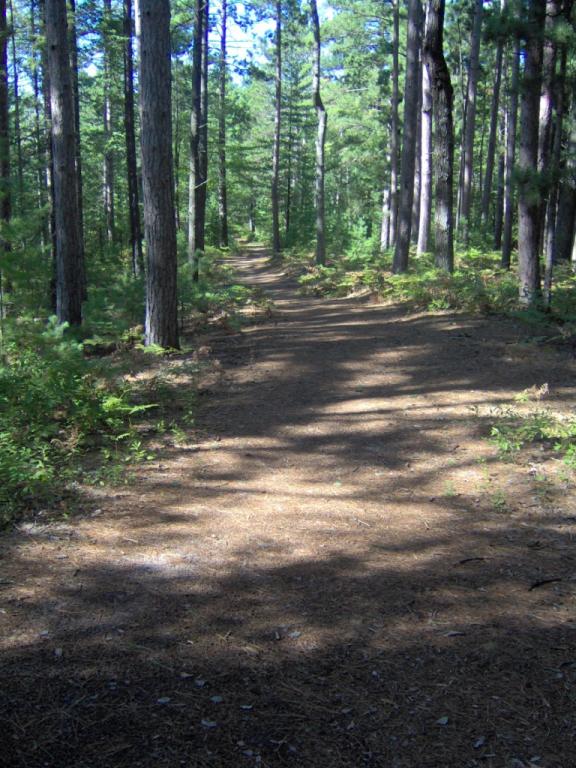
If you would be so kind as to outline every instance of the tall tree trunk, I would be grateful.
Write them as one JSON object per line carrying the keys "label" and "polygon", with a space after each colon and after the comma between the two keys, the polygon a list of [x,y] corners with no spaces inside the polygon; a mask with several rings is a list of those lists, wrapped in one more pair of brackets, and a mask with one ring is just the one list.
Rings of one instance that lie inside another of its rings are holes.
{"label": "tall tree trunk", "polygon": [[434,121],[434,139],[433,160],[435,179],[435,259],[438,267],[451,272],[454,265],[453,242],[453,172],[454,150],[453,113],[453,90],[448,69],[443,52],[443,36],[445,5],[445,0],[429,0],[423,49],[425,65],[428,69],[432,92]]}
{"label": "tall tree trunk", "polygon": [[[411,239],[414,244],[417,244],[419,228],[420,204],[422,182],[421,175],[422,130],[422,58],[420,53],[422,32],[423,32],[423,21],[421,20],[419,26],[420,38],[418,43],[419,49],[418,82],[417,116],[416,125],[415,167],[414,169],[414,188],[412,208],[411,235]],[[422,13],[421,2],[420,4],[420,12]]]}
{"label": "tall tree trunk", "polygon": [[412,208],[414,188],[413,182],[414,176],[418,95],[418,62],[419,22],[421,18],[420,0],[409,0],[408,9],[408,19],[404,105],[403,138],[401,164],[400,197],[398,213],[398,233],[393,262],[393,273],[401,273],[407,271],[411,233]]}
{"label": "tall tree trunk", "polygon": [[540,291],[539,249],[540,237],[540,200],[538,175],[539,125],[540,90],[542,81],[542,60],[543,49],[542,32],[544,25],[546,6],[545,0],[530,0],[527,17],[527,33],[525,49],[525,65],[523,77],[520,118],[519,187],[518,211],[519,215],[518,235],[519,241],[519,299],[521,304],[526,306],[535,303]]}
{"label": "tall tree trunk", "polygon": [[75,153],[76,143],[75,114],[67,28],[66,0],[45,0],[46,28],[45,32],[51,108],[51,126],[56,245],[56,300],[57,318],[60,323],[80,324],[82,319],[82,262],[77,170]]}
{"label": "tall tree trunk", "polygon": [[494,247],[498,252],[501,248],[502,242],[503,223],[504,203],[504,188],[505,166],[505,158],[504,154],[500,154],[498,162],[497,189],[496,202],[494,216]]}
{"label": "tall tree trunk", "polygon": [[273,258],[279,258],[281,251],[279,216],[279,184],[280,162],[281,120],[282,70],[282,69],[281,0],[276,0],[275,66],[275,108],[274,131],[272,166],[272,177],[271,194],[272,216]]}
{"label": "tall tree trunk", "polygon": [[147,252],[145,340],[146,345],[156,344],[165,348],[178,348],[177,296],[177,264],[172,155],[170,7],[169,0],[139,0],[140,30],[140,92],[142,167],[144,206],[144,222]]}
{"label": "tall tree trunk", "polygon": [[461,222],[463,226],[464,241],[468,243],[468,240],[472,210],[474,147],[476,108],[482,19],[483,7],[483,0],[475,0],[472,34],[471,40],[466,107],[466,120],[463,141],[462,181],[461,196]]}
{"label": "tall tree trunk", "polygon": [[83,173],[82,169],[80,119],[80,106],[78,72],[78,53],[76,23],[76,0],[70,0],[70,10],[69,43],[73,93],[75,136],[75,154],[79,219],[80,255],[82,294],[83,301],[87,299],[87,282],[85,262],[84,221]]}
{"label": "tall tree trunk", "polygon": [[0,219],[2,223],[2,232],[0,238],[0,296],[2,303],[0,310],[0,322],[4,314],[4,304],[3,299],[5,287],[5,278],[2,267],[2,257],[11,250],[10,239],[8,232],[11,218],[10,163],[9,116],[8,61],[8,34],[6,0],[0,0]]}
{"label": "tall tree trunk", "polygon": [[511,65],[510,84],[507,103],[506,120],[506,151],[505,158],[503,230],[501,265],[504,269],[510,269],[511,259],[514,213],[514,175],[516,152],[516,141],[518,110],[520,64],[520,42],[516,40],[513,48]]}
{"label": "tall tree trunk", "polygon": [[398,212],[398,198],[399,154],[398,142],[399,138],[399,33],[400,20],[399,0],[392,0],[393,16],[392,67],[392,93],[390,147],[390,182],[389,205],[389,234],[388,247],[395,247],[397,236]]}
{"label": "tall tree trunk", "polygon": [[326,256],[325,247],[325,202],[324,198],[325,166],[325,143],[327,123],[327,114],[321,96],[320,80],[321,76],[321,47],[320,26],[316,0],[311,0],[311,13],[313,26],[314,44],[314,54],[312,71],[313,75],[313,100],[317,118],[316,159],[315,194],[316,220],[316,263],[321,265],[325,263]]}
{"label": "tall tree trunk", "polygon": [[572,81],[571,102],[569,116],[569,127],[566,152],[564,177],[559,189],[558,206],[556,221],[555,244],[555,255],[556,261],[571,261],[576,222],[576,82]]}
{"label": "tall tree trunk", "polygon": [[544,302],[548,307],[551,303],[552,295],[553,270],[556,259],[556,229],[559,193],[559,181],[563,134],[564,130],[564,113],[566,97],[566,89],[565,85],[567,64],[567,49],[566,44],[562,43],[561,48],[559,73],[555,85],[556,117],[553,136],[553,143],[550,163],[552,171],[544,222],[545,229],[544,238],[545,271],[544,284]]}
{"label": "tall tree trunk", "polygon": [[137,162],[134,99],[133,25],[132,0],[123,0],[123,22],[124,44],[123,48],[124,74],[124,111],[126,154],[127,182],[131,260],[132,271],[135,277],[143,272],[142,230],[139,203],[139,192]]}
{"label": "tall tree trunk", "polygon": [[[36,147],[37,159],[37,200],[38,210],[42,212],[47,204],[47,190],[45,170],[46,160],[46,150],[45,131],[42,125],[41,113],[40,72],[42,68],[41,56],[38,56],[38,24],[36,16],[36,4],[34,0],[30,4],[30,35],[32,43],[32,81],[34,105],[34,142]],[[41,234],[43,252],[50,241],[48,218],[43,216],[43,224]]]}
{"label": "tall tree trunk", "polygon": [[421,254],[429,251],[432,207],[432,141],[433,135],[432,130],[433,112],[431,87],[429,70],[425,63],[423,53],[422,80],[422,103],[421,126],[421,177],[420,210],[417,253]]}
{"label": "tall tree trunk", "polygon": [[112,245],[115,241],[114,168],[114,158],[112,146],[112,136],[113,132],[112,121],[111,90],[111,49],[110,40],[112,16],[111,0],[104,0],[102,37],[103,41],[104,71],[103,127],[104,139],[105,146],[104,151],[103,174],[103,197],[107,242]]}
{"label": "tall tree trunk", "polygon": [[195,6],[192,63],[192,101],[190,135],[189,199],[188,204],[188,259],[191,265],[194,279],[198,280],[198,252],[200,245],[197,241],[198,228],[196,223],[199,213],[197,204],[198,198],[197,190],[201,182],[200,149],[200,139],[202,112],[202,59],[204,14],[203,9],[203,0],[196,0]]}
{"label": "tall tree trunk", "polygon": [[[45,184],[48,192],[50,207],[48,221],[50,248],[51,278],[49,284],[49,292],[50,306],[53,314],[57,314],[57,293],[56,289],[57,259],[56,224],[54,182],[54,162],[51,129],[52,122],[51,117],[51,90],[47,46],[43,45],[41,50],[42,86],[42,95],[45,120],[43,137],[45,160],[44,168],[45,174]],[[46,25],[46,0],[38,0],[40,21],[43,35],[45,35]]]}
{"label": "tall tree trunk", "polygon": [[218,128],[218,203],[219,225],[219,241],[220,247],[228,247],[229,242],[228,233],[228,216],[226,162],[226,95],[227,73],[227,0],[222,0],[221,15],[220,57],[219,80],[219,105]]}
{"label": "tall tree trunk", "polygon": [[[485,176],[482,195],[482,201],[481,220],[483,225],[486,226],[488,222],[490,211],[490,207],[496,150],[501,84],[504,43],[502,36],[499,36],[497,44],[496,55],[496,62],[495,79],[492,94],[489,135],[486,162]],[[505,10],[505,0],[501,1],[501,10]]]}
{"label": "tall tree trunk", "polygon": [[[196,245],[198,256],[202,256],[205,249],[205,228],[208,174],[208,81],[209,49],[208,45],[209,31],[209,0],[204,0],[203,7],[203,21],[202,30],[203,36],[201,70],[201,93],[199,139],[198,151],[199,155],[199,169],[200,173],[199,182],[196,188],[197,200],[196,204],[197,212],[195,224],[196,228]],[[194,279],[198,281],[200,260],[196,259]]]}
{"label": "tall tree trunk", "polygon": [[19,79],[16,45],[16,34],[14,16],[13,0],[10,0],[9,6],[10,12],[11,42],[11,49],[13,80],[14,116],[14,131],[16,143],[18,167],[17,168],[18,190],[18,199],[21,207],[24,192],[23,173],[24,163],[23,159],[21,127],[20,108]]}

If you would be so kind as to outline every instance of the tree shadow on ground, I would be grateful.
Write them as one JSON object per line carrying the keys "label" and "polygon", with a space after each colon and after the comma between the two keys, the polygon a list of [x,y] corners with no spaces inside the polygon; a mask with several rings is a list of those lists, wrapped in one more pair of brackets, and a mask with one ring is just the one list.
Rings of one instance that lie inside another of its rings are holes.
{"label": "tree shadow on ground", "polygon": [[[12,768],[204,767],[217,768],[296,766],[303,768],[572,768],[576,710],[573,517],[567,497],[533,505],[526,489],[507,508],[477,490],[478,481],[488,484],[497,459],[487,451],[480,469],[478,435],[486,426],[473,410],[511,402],[516,392],[547,380],[554,393],[572,392],[572,362],[523,352],[523,334],[513,322],[446,315],[427,317],[358,303],[282,301],[286,291],[266,266],[261,275],[279,300],[276,320],[239,336],[210,341],[227,372],[198,417],[205,438],[186,448],[176,448],[140,474],[135,487],[111,497],[107,488],[97,517],[23,529],[4,539],[1,586],[6,595],[0,619],[6,627],[0,669],[1,765]],[[451,472],[463,487],[437,491]]]}

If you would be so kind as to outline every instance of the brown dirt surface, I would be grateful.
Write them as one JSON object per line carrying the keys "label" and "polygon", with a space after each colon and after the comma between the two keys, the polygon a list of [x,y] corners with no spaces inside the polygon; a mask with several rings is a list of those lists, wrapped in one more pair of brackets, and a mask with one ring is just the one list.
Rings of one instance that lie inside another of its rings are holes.
{"label": "brown dirt surface", "polygon": [[236,262],[243,281],[261,287],[276,303],[272,318],[241,331],[200,340],[211,348],[222,373],[202,405],[189,442],[138,471],[138,482],[125,489],[102,489],[93,500],[98,508],[64,521],[24,524],[1,540],[0,765],[9,768],[209,767],[436,768],[573,768],[576,764],[575,548],[576,506],[572,481],[561,474],[559,460],[538,449],[516,463],[502,463],[485,437],[490,409],[512,403],[520,390],[548,383],[553,408],[574,407],[574,362],[570,354],[527,342],[526,329],[512,320],[414,312],[357,299],[302,299],[291,280],[267,263],[264,251],[252,246]]}

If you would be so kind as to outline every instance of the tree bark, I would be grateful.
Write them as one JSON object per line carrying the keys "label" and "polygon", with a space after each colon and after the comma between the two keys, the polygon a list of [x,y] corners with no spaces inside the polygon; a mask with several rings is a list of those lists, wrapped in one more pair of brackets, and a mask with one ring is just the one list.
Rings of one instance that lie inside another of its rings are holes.
{"label": "tree bark", "polygon": [[432,128],[433,114],[432,95],[429,70],[425,63],[423,53],[422,80],[422,103],[421,126],[421,177],[420,210],[417,253],[421,254],[429,251],[432,207],[432,141],[433,137]]}
{"label": "tree bark", "polygon": [[471,40],[466,107],[466,120],[463,141],[463,154],[461,200],[461,214],[460,221],[463,227],[464,242],[468,242],[469,233],[472,210],[473,183],[474,142],[475,134],[476,108],[482,19],[483,9],[483,0],[475,0],[472,34]]}
{"label": "tree bark", "polygon": [[[8,232],[11,216],[10,169],[9,103],[8,70],[8,31],[6,0],[0,0],[0,218],[2,222],[3,232],[0,238],[0,248],[5,253],[9,252],[11,248]],[[5,282],[5,277],[0,270],[0,291],[3,297]],[[0,321],[3,315],[3,305],[0,314]]]}
{"label": "tree bark", "polygon": [[67,30],[66,0],[45,0],[46,28],[45,32],[50,94],[51,130],[53,165],[53,177],[56,247],[56,306],[58,322],[79,325],[82,320],[82,261],[78,196],[78,183],[75,151],[76,141],[74,99]]}
{"label": "tree bark", "polygon": [[[201,70],[201,92],[199,138],[199,162],[200,178],[196,189],[197,199],[197,214],[195,223],[196,227],[196,248],[200,259],[205,249],[205,229],[208,175],[208,81],[209,49],[208,45],[209,31],[209,0],[204,0],[203,7],[203,21],[202,30],[203,36]],[[198,281],[200,260],[197,259],[194,279]]]}
{"label": "tree bark", "polygon": [[133,276],[137,276],[142,273],[144,268],[142,244],[142,232],[139,203],[139,192],[137,162],[134,99],[133,25],[132,0],[123,0],[123,22],[124,44],[123,48],[124,78],[124,110],[127,180],[128,205],[130,240],[131,264]]}
{"label": "tree bark", "polygon": [[418,53],[419,31],[418,26],[421,15],[420,0],[409,0],[404,102],[403,139],[401,163],[400,196],[398,214],[398,232],[392,268],[394,273],[401,273],[406,271],[408,266],[411,231],[412,208],[414,189],[414,178],[418,92]]}
{"label": "tree bark", "polygon": [[276,13],[275,52],[275,110],[272,167],[272,177],[271,194],[272,218],[273,258],[279,258],[281,253],[281,246],[279,216],[279,184],[280,162],[281,118],[282,72],[282,57],[281,0],[276,0]]}
{"label": "tree bark", "polygon": [[203,0],[196,0],[195,5],[192,63],[192,101],[190,135],[189,199],[188,206],[188,259],[191,265],[194,279],[198,280],[198,252],[200,245],[197,241],[198,229],[196,221],[199,215],[197,190],[201,182],[200,149],[200,138],[202,114],[202,59],[204,14],[203,13]]}
{"label": "tree bark", "polygon": [[399,150],[398,146],[399,134],[399,31],[400,22],[399,0],[392,0],[393,16],[392,67],[392,93],[391,116],[390,147],[390,182],[389,205],[389,235],[387,248],[395,246],[397,237],[398,203]]}
{"label": "tree bark", "polygon": [[514,212],[514,175],[516,151],[516,139],[518,111],[520,64],[520,42],[516,39],[512,54],[510,82],[506,115],[506,149],[505,158],[503,230],[501,265],[503,269],[509,269],[511,262],[512,243]]}
{"label": "tree bark", "polygon": [[542,32],[544,25],[546,5],[545,0],[531,0],[528,7],[527,32],[520,118],[521,125],[520,136],[519,169],[518,235],[519,239],[519,302],[526,307],[536,302],[540,292],[539,246],[540,242],[540,199],[538,169],[539,137],[539,113],[543,50]]}
{"label": "tree bark", "polygon": [[111,89],[111,51],[110,42],[112,9],[110,0],[104,0],[103,11],[103,23],[102,36],[103,46],[104,80],[103,119],[104,149],[103,174],[103,200],[106,228],[106,237],[109,244],[113,244],[115,240],[115,211],[114,188],[114,157],[112,147],[112,135],[113,131],[112,122]]}
{"label": "tree bark", "polygon": [[453,90],[448,69],[443,52],[443,36],[445,0],[429,0],[424,43],[424,60],[428,70],[432,91],[434,122],[434,147],[433,156],[435,179],[435,259],[437,267],[452,272],[454,264],[453,243],[453,173],[454,151],[453,116]]}
{"label": "tree bark", "polygon": [[80,107],[78,72],[78,55],[76,21],[76,0],[70,0],[70,16],[69,41],[74,110],[75,132],[75,150],[77,185],[78,189],[77,193],[79,217],[80,255],[82,292],[84,301],[87,297],[87,281],[85,263],[84,218],[83,171],[81,152]]}
{"label": "tree bark", "polygon": [[325,201],[324,197],[325,177],[325,143],[327,124],[327,114],[321,96],[320,80],[321,76],[321,47],[320,26],[316,0],[310,0],[314,40],[314,52],[312,72],[313,76],[313,101],[317,117],[316,162],[315,189],[316,224],[316,264],[324,265],[326,259],[325,238]]}
{"label": "tree bark", "polygon": [[144,201],[144,220],[147,254],[145,339],[147,345],[156,344],[165,348],[178,348],[177,297],[177,263],[172,154],[170,7],[169,0],[139,0],[140,28],[140,90],[142,169]]}
{"label": "tree bark", "polygon": [[[495,79],[493,87],[490,116],[490,123],[488,145],[486,159],[486,165],[484,182],[482,194],[482,201],[481,220],[483,225],[486,226],[489,218],[496,151],[500,97],[504,43],[502,36],[499,36],[497,44],[496,55],[496,64]],[[501,4],[501,10],[505,9],[505,0]]]}
{"label": "tree bark", "polygon": [[10,16],[11,55],[12,59],[14,111],[14,131],[16,143],[17,156],[18,164],[17,168],[18,190],[18,200],[21,207],[24,191],[23,173],[24,165],[22,147],[22,141],[20,109],[19,77],[16,46],[13,0],[10,0],[9,4]]}
{"label": "tree bark", "polygon": [[218,204],[219,226],[219,241],[220,247],[228,247],[229,242],[228,233],[227,177],[226,172],[226,104],[227,66],[227,0],[222,0],[221,15],[221,28],[220,47],[219,92],[218,139]]}

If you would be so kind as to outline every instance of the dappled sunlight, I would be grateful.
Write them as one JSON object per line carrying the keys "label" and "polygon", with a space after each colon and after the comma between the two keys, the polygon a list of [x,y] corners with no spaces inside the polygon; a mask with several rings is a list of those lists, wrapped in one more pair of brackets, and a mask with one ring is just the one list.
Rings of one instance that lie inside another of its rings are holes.
{"label": "dappled sunlight", "polygon": [[[9,766],[132,766],[145,748],[156,766],[329,766],[333,768],[415,768],[410,755],[422,755],[418,768],[510,768],[537,755],[539,768],[570,768],[575,721],[573,647],[575,590],[573,548],[576,514],[572,485],[533,484],[544,460],[534,455],[531,464],[503,464],[487,440],[491,409],[510,403],[527,384],[548,382],[552,393],[572,394],[573,362],[558,358],[554,367],[537,349],[520,348],[522,330],[512,322],[455,315],[411,315],[397,307],[296,297],[292,281],[268,266],[256,248],[235,262],[248,281],[261,283],[277,302],[271,320],[234,335],[208,339],[221,371],[184,446],[164,447],[155,459],[136,470],[134,483],[125,489],[94,489],[85,515],[53,523],[26,523],[2,541],[2,717],[8,731]],[[29,741],[30,711],[42,712]]]}

